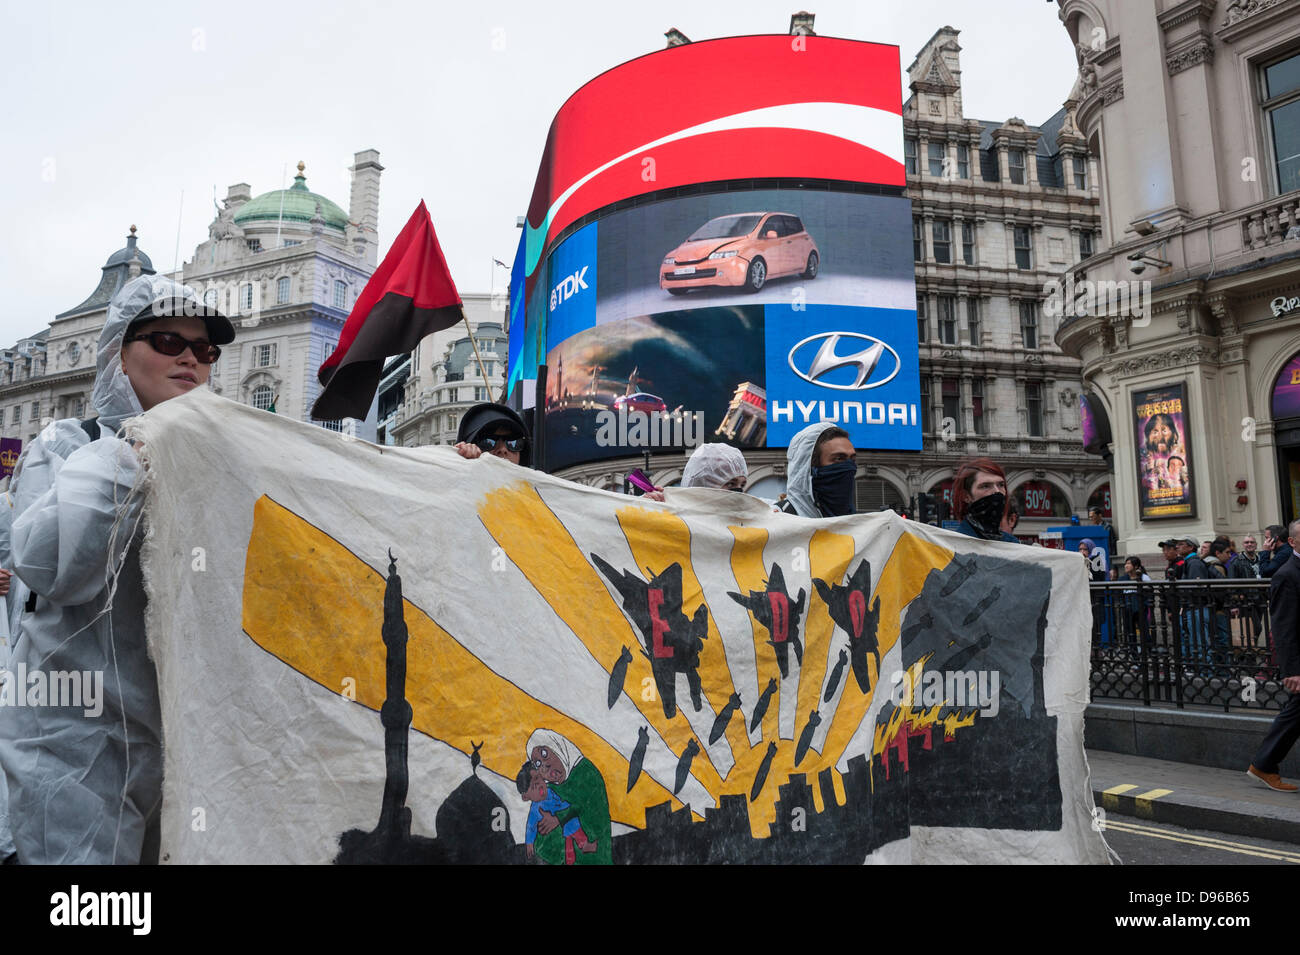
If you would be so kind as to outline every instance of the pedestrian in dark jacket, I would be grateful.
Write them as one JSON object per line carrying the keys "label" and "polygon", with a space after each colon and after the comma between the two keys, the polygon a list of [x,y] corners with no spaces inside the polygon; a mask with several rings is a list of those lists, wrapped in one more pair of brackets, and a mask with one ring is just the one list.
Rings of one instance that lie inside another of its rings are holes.
{"label": "pedestrian in dark jacket", "polygon": [[1265,529],[1264,545],[1263,549],[1264,555],[1261,559],[1260,575],[1265,578],[1271,578],[1277,570],[1287,565],[1293,551],[1286,538],[1286,530],[1280,525],[1272,525]]}
{"label": "pedestrian in dark jacket", "polygon": [[[1290,695],[1274,721],[1247,771],[1248,776],[1276,791],[1297,792],[1297,786],[1282,781],[1279,772],[1280,764],[1300,736],[1300,561],[1289,559],[1271,576],[1270,595],[1271,627],[1277,650],[1279,673]],[[1300,540],[1300,520],[1291,522],[1289,532],[1291,541]]]}
{"label": "pedestrian in dark jacket", "polygon": [[1256,539],[1254,534],[1247,534],[1243,539],[1242,549],[1237,554],[1229,566],[1229,576],[1234,579],[1258,579],[1262,577],[1261,568],[1262,561],[1258,551]]}

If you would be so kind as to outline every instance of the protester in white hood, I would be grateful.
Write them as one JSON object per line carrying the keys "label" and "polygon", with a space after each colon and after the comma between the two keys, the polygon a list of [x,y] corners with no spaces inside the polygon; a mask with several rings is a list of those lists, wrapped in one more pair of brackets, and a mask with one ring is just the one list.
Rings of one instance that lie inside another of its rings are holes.
{"label": "protester in white hood", "polygon": [[99,418],[85,424],[69,418],[46,426],[27,451],[13,482],[12,560],[15,573],[30,592],[12,651],[12,681],[26,675],[27,685],[14,688],[30,702],[34,682],[55,671],[71,673],[82,695],[78,706],[53,696],[52,681],[45,704],[0,707],[0,763],[8,784],[10,825],[21,863],[133,863],[157,861],[162,772],[161,729],[156,674],[145,647],[145,596],[139,560],[140,462],[131,444],[117,434],[124,420],[206,383],[220,346],[235,339],[231,322],[200,302],[192,289],[158,276],[140,276],[128,282],[113,296],[99,343],[92,404]]}
{"label": "protester in white hood", "polygon": [[781,508],[784,512],[808,518],[820,518],[855,514],[856,451],[846,431],[829,422],[818,422],[805,427],[791,439],[787,452],[787,483],[786,498]]}
{"label": "protester in white hood", "polygon": [[705,443],[696,448],[685,466],[680,483],[681,488],[698,487],[716,488],[734,491],[744,491],[747,481],[747,465],[744,457],[739,449],[723,443]]}

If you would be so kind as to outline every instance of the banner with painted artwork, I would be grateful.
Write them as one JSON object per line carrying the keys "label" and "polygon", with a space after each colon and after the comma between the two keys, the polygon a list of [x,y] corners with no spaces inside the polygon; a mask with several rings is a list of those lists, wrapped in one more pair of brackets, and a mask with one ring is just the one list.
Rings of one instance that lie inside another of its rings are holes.
{"label": "banner with painted artwork", "polygon": [[1136,452],[1141,520],[1195,517],[1195,503],[1185,382],[1157,388],[1133,391],[1133,399]]}
{"label": "banner with painted artwork", "polygon": [[973,540],[882,513],[817,522],[773,513],[753,497],[700,490],[674,491],[665,505],[587,488],[490,457],[468,462],[447,448],[381,448],[196,391],[158,407],[132,424],[150,472],[143,563],[150,590],[149,644],[158,668],[166,750],[161,856],[169,862],[686,863],[725,862],[1105,862],[1105,846],[1093,823],[1081,728],[1088,687],[1088,591],[1078,556]]}

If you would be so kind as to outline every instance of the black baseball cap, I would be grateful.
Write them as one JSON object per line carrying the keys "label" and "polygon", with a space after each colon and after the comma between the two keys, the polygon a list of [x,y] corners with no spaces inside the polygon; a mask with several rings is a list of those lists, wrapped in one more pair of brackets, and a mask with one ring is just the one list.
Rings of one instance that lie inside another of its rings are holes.
{"label": "black baseball cap", "polygon": [[1168,539],[1158,543],[1159,548],[1171,547],[1175,546],[1179,542],[1175,539]]}
{"label": "black baseball cap", "polygon": [[159,318],[170,317],[191,317],[201,319],[205,325],[209,341],[216,345],[227,345],[235,340],[235,331],[231,322],[215,308],[207,305],[198,299],[166,295],[157,299],[137,313],[128,325],[126,332],[129,335],[136,325]]}

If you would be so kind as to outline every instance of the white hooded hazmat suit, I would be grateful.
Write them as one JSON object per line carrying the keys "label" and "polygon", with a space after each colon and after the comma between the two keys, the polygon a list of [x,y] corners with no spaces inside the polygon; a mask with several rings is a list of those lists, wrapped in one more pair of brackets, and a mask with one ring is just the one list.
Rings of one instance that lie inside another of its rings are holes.
{"label": "white hooded hazmat suit", "polygon": [[787,479],[786,500],[787,508],[800,516],[811,518],[820,518],[824,516],[815,501],[812,481],[813,453],[818,436],[826,429],[838,426],[831,422],[817,422],[802,429],[791,439],[787,453]]}
{"label": "white hooded hazmat suit", "polygon": [[[93,442],[74,418],[52,422],[29,446],[13,481],[12,567],[23,586],[18,597],[34,594],[34,609],[20,615],[11,654],[11,682],[26,671],[27,685],[14,688],[33,702],[33,679],[47,683],[46,704],[0,706],[0,763],[8,785],[9,822],[21,863],[132,863],[156,861],[162,773],[161,726],[155,669],[147,654],[144,623],[145,595],[139,559],[140,462],[130,444],[115,435],[123,421],[143,411],[120,365],[121,342],[131,321],[158,299],[185,299],[202,309],[193,290],[165,278],[144,275],[127,282],[111,300],[98,348],[93,400],[101,435]],[[79,685],[83,699],[55,694],[56,673],[78,674],[64,685]]]}

